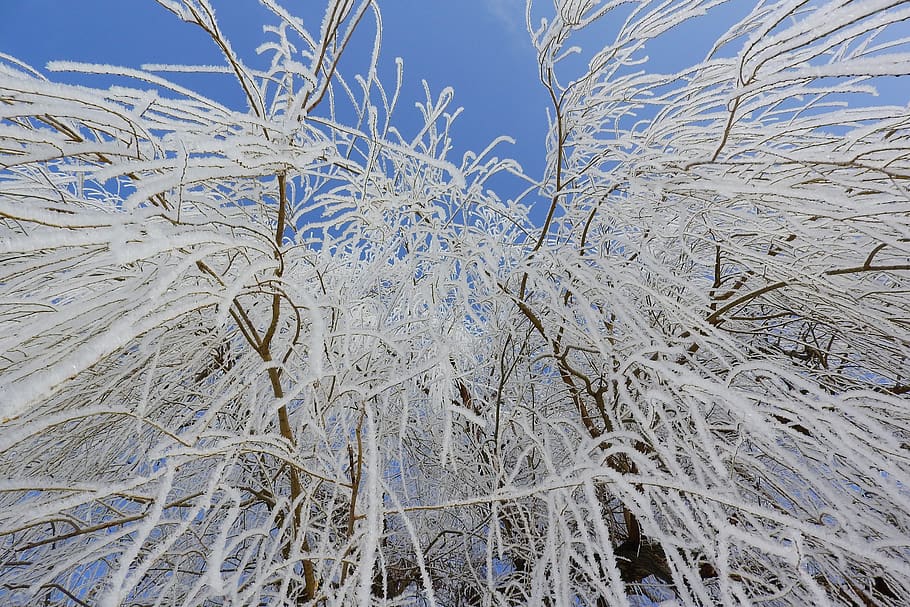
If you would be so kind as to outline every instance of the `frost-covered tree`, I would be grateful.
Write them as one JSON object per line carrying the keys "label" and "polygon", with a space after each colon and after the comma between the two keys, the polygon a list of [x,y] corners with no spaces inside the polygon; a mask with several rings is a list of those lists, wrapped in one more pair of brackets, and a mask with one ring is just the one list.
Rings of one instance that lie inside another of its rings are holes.
{"label": "frost-covered tree", "polygon": [[[318,28],[293,16],[275,0],[260,0],[271,11],[262,69],[233,51],[208,0],[157,0],[177,17],[205,31],[225,56],[222,67],[148,66],[142,70],[58,63],[50,69],[130,76],[138,86],[101,89],[59,84],[6,55],[0,66],[0,602],[9,605],[644,605],[896,605],[910,601],[910,111],[871,96],[881,79],[910,75],[909,2],[896,0],[762,1],[741,13],[698,63],[667,74],[648,68],[649,43],[698,24],[721,0],[563,0],[527,7],[528,27],[551,104],[546,173],[517,201],[490,192],[489,178],[521,168],[486,151],[452,158],[450,91],[425,95],[419,132],[403,133],[393,121],[401,86],[377,81],[380,13],[372,0],[330,0]],[[231,76],[248,100],[243,114],[170,81],[167,73],[206,70]],[[337,69],[359,24],[376,20],[374,51],[358,75]],[[585,56],[574,44],[593,28],[604,45]]]}

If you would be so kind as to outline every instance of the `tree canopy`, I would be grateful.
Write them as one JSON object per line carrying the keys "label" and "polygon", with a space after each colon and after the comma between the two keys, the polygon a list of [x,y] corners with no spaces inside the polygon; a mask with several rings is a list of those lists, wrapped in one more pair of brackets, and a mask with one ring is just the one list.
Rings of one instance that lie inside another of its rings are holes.
{"label": "tree canopy", "polygon": [[[422,129],[408,134],[395,125],[401,83],[378,80],[379,6],[373,0],[327,0],[322,23],[304,23],[276,0],[259,0],[275,18],[266,30],[262,64],[234,53],[209,0],[156,0],[177,18],[205,31],[224,55],[223,65],[130,68],[58,62],[49,69],[130,77],[136,85],[98,88],[56,82],[12,57],[0,55],[0,602],[10,605],[446,605],[630,606],[635,605],[896,605],[910,599],[910,109],[874,97],[882,80],[910,75],[909,3],[898,0],[760,1],[724,31],[702,61],[667,74],[648,69],[647,46],[723,4],[721,0],[560,0],[528,4],[528,28],[550,103],[545,175],[528,176],[496,146],[458,158],[452,153],[452,92],[425,90]],[[170,74],[207,71],[233,78],[248,102],[242,112],[172,81]],[[372,19],[376,38],[358,73],[342,73],[353,40]],[[593,52],[576,49],[577,36],[606,23],[611,35]],[[491,185],[503,173],[528,183],[522,196],[499,195]]]}

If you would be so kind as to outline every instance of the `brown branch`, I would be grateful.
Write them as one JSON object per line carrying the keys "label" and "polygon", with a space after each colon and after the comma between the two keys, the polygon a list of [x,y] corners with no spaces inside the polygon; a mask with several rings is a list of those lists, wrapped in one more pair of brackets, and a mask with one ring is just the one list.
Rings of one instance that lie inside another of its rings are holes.
{"label": "brown branch", "polygon": [[[49,115],[45,114],[39,117],[39,118],[62,133],[68,136],[76,143],[84,143],[85,139],[74,130]],[[170,208],[162,193],[152,195],[148,201],[154,206],[159,206],[168,211]],[[112,160],[104,154],[99,152],[91,153],[98,162],[108,165],[113,164]],[[140,181],[140,177],[135,172],[128,172],[124,174],[134,182]]]}
{"label": "brown branch", "polygon": [[[322,101],[336,70],[341,58],[354,30],[356,30],[366,11],[366,8],[371,4],[372,0],[367,0],[361,4],[360,9],[340,44],[338,49],[328,70],[325,70],[325,82],[320,91],[319,95],[314,99],[312,103],[307,104],[309,93],[304,97],[304,106],[308,113],[317,107]],[[335,26],[332,35],[326,39],[325,44],[321,47],[320,57],[317,64],[321,64],[324,59],[325,52],[329,38],[337,38],[337,33],[346,15],[344,15]]]}
{"label": "brown branch", "polygon": [[[77,528],[70,532],[49,537],[31,542],[16,549],[18,551],[27,551],[45,545],[74,538],[80,536],[102,530],[140,520],[146,516],[146,512],[94,525],[87,527]],[[202,490],[169,503],[164,506],[162,510],[184,506],[187,501],[204,494]],[[42,524],[46,521],[44,521],[36,524]]]}
{"label": "brown branch", "polygon": [[[349,539],[353,536],[354,525],[356,518],[356,510],[358,494],[362,478],[363,453],[362,434],[362,427],[366,411],[362,411],[358,425],[355,430],[355,434],[357,446],[357,452],[356,461],[350,443],[348,446],[348,450],[350,469],[350,474],[352,483],[351,488],[351,496],[347,526],[347,536]],[[342,585],[346,579],[349,569],[350,563],[346,560],[343,564],[340,582]]]}
{"label": "brown branch", "polygon": [[[57,583],[47,583],[42,585],[38,588],[42,589],[57,590],[82,607],[91,607],[90,604],[80,599],[65,587]],[[4,584],[3,586],[9,590],[18,590],[30,588],[30,586],[26,584]]]}
{"label": "brown branch", "polygon": [[[725,320],[721,317],[732,309],[749,302],[769,292],[797,283],[797,279],[774,282],[741,296],[713,312],[705,320],[713,326],[718,326]],[[864,264],[859,266],[829,270],[821,274],[825,276],[835,276],[877,271],[910,271],[910,264],[897,264],[874,266]]]}

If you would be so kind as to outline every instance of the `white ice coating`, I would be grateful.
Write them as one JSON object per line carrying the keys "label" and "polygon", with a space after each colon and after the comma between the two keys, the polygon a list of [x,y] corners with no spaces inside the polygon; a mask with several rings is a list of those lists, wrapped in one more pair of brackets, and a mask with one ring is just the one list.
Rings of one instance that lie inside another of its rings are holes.
{"label": "white ice coating", "polygon": [[[528,3],[526,15],[550,106],[543,175],[529,177],[507,154],[511,139],[490,134],[490,146],[452,162],[456,91],[424,87],[415,128],[394,117],[406,70],[382,84],[380,7],[367,0],[331,0],[304,19],[275,0],[260,1],[273,18],[257,57],[239,57],[220,30],[211,0],[157,0],[161,6],[205,32],[225,55],[220,66],[147,64],[143,69],[55,61],[49,69],[135,79],[137,88],[58,84],[0,53],[0,604],[7,605],[485,605],[507,606],[886,605],[910,603],[910,298],[910,116],[894,85],[910,91],[910,6],[893,0],[725,2],[711,0],[563,0]],[[232,81],[250,107],[242,113],[192,90],[198,74]],[[523,194],[497,189],[511,177]],[[670,53],[664,70],[647,57]]]}

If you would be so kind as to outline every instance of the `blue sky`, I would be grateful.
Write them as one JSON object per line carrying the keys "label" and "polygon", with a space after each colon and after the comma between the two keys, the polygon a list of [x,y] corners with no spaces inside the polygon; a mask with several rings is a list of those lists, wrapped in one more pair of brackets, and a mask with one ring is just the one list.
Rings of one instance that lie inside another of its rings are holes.
{"label": "blue sky", "polygon": [[[465,108],[454,130],[455,160],[466,150],[481,150],[498,135],[509,135],[516,140],[515,146],[498,148],[497,155],[517,158],[529,176],[540,178],[544,170],[547,96],[538,79],[536,56],[525,31],[524,0],[380,0],[384,31],[380,73],[388,87],[394,83],[394,57],[404,57],[404,85],[396,123],[406,134],[416,128],[418,113],[412,104],[425,98],[420,81],[426,79],[435,96],[447,85],[455,89],[454,104]],[[220,53],[201,30],[180,21],[152,0],[0,0],[0,50],[40,68],[51,60],[62,59],[137,67],[145,63],[222,63]],[[701,59],[723,25],[729,25],[753,6],[753,0],[733,0],[705,17],[688,22],[645,50],[652,60],[645,69],[674,70]],[[263,38],[261,24],[275,19],[254,0],[214,0],[219,22],[238,52],[249,61]],[[194,88],[240,110],[245,104],[235,83],[227,77],[206,75],[197,80]],[[285,0],[284,5],[293,11],[302,6],[310,13],[301,15],[311,30],[317,31],[325,4],[323,0]],[[588,57],[615,27],[618,17],[579,38]],[[353,56],[367,57],[373,26],[365,20],[358,45],[348,51]],[[109,79],[55,73],[52,78],[108,86]],[[907,103],[907,94],[893,89],[884,93],[892,102]],[[518,182],[500,194],[507,198],[523,189]],[[549,9],[550,2],[539,0],[540,5]]]}
{"label": "blue sky", "polygon": [[[447,85],[455,89],[454,105],[465,107],[454,130],[456,159],[466,150],[483,150],[494,138],[505,134],[515,139],[515,145],[498,148],[497,155],[517,158],[529,175],[539,179],[544,171],[548,97],[538,78],[536,55],[525,29],[524,0],[378,0],[383,14],[383,44],[380,71],[389,87],[394,83],[395,56],[404,58],[404,88],[397,116],[398,126],[416,124],[418,114],[412,103],[424,99],[421,81],[426,80],[435,96]],[[202,31],[182,22],[151,0],[0,0],[0,50],[42,69],[48,61],[60,59],[137,67],[145,63],[222,63],[219,52]],[[214,1],[220,25],[241,55],[249,60],[263,37],[261,23],[274,23],[274,18],[254,0]],[[709,23],[694,23],[695,34],[683,32],[661,47],[650,49],[652,57],[664,68],[683,57],[696,62],[712,40],[716,30],[717,16]],[[233,81],[219,76],[209,76],[212,88],[200,91],[240,109],[245,103]],[[318,30],[325,2],[312,0],[283,2],[290,9],[308,5],[310,13],[301,15],[312,30]],[[365,57],[371,42],[372,25],[365,20],[359,46],[349,53]],[[604,31],[591,33],[580,39],[590,53],[594,51]],[[86,82],[86,76],[55,74],[51,78]],[[89,78],[87,82],[106,87],[110,80]],[[731,4],[742,10],[752,2],[737,0]],[[516,183],[505,196],[517,193],[524,187]]]}
{"label": "blue sky", "polygon": [[[425,98],[420,81],[425,78],[435,96],[447,85],[455,88],[455,105],[465,108],[455,127],[455,149],[459,156],[466,150],[481,150],[494,138],[505,133],[516,139],[516,145],[499,153],[517,158],[531,175],[539,176],[543,169],[547,98],[537,79],[536,55],[524,30],[524,0],[388,0],[380,2],[383,18],[382,70],[390,87],[394,82],[394,58],[403,56],[405,85],[398,111],[398,124],[416,123],[417,111],[412,104]],[[0,50],[41,68],[49,61],[61,59],[138,67],[144,63],[221,63],[219,53],[202,31],[180,21],[151,0],[1,0],[0,5]],[[214,1],[219,22],[239,53],[249,60],[263,37],[261,23],[275,20],[253,0]],[[212,82],[213,89],[202,91],[240,109],[244,103],[229,79]],[[283,2],[289,8],[303,4],[320,8],[310,16],[309,27],[317,32],[324,2]],[[361,35],[362,46],[351,51],[365,53],[372,37]],[[85,77],[54,74],[52,78],[85,81]],[[93,83],[108,86],[101,78]]]}

